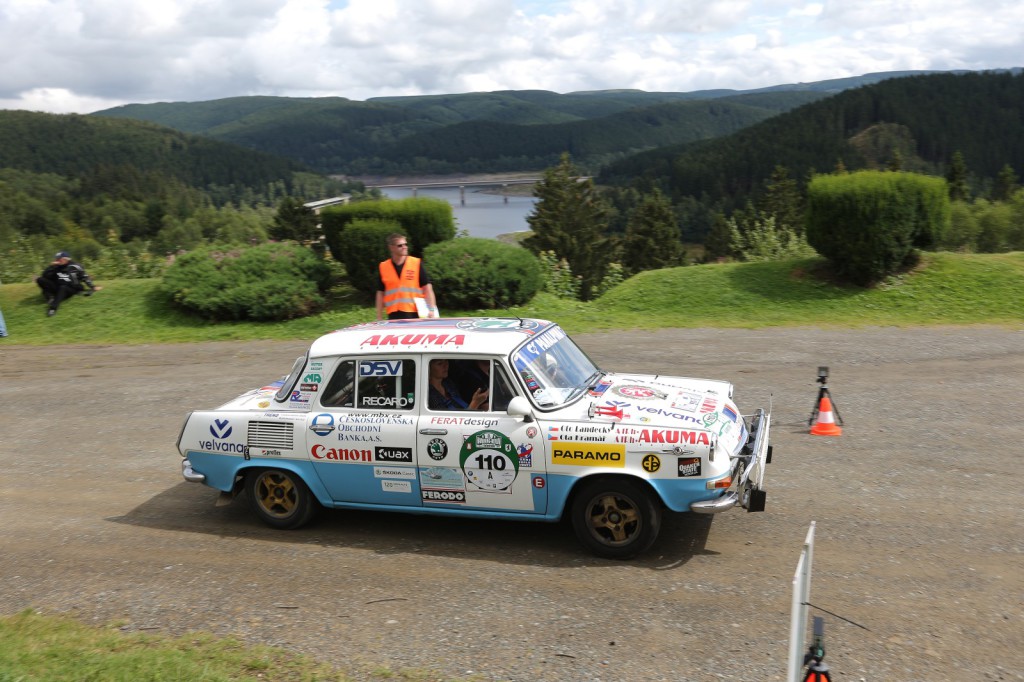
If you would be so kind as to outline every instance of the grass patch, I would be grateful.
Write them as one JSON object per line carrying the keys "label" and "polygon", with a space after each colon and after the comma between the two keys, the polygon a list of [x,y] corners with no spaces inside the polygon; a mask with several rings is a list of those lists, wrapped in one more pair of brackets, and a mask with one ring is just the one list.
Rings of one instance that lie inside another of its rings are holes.
{"label": "grass patch", "polygon": [[[919,267],[871,289],[835,285],[815,275],[824,266],[821,258],[760,263],[703,265],[646,272],[631,278],[595,302],[583,303],[542,294],[526,305],[504,310],[442,310],[445,315],[516,315],[556,320],[572,333],[625,328],[820,326],[885,326],[994,324],[1018,325],[1024,322],[1024,251],[1005,254],[927,253]],[[156,280],[116,280],[103,283],[106,289],[91,297],[76,296],[65,303],[54,318],[46,318],[44,302],[35,284],[10,284],[0,287],[0,307],[5,315],[10,337],[3,342],[36,345],[78,343],[101,344],[133,344],[221,340],[312,339],[327,331],[375,319],[373,304],[344,284],[330,291],[330,310],[305,318],[281,322],[207,322],[174,308],[158,292]]]}
{"label": "grass patch", "polygon": [[177,681],[200,682],[226,682],[273,679],[285,682],[346,681],[348,677],[310,659],[270,647],[249,647],[232,638],[217,638],[208,634],[191,634],[177,638],[123,632],[116,628],[98,628],[86,626],[69,618],[41,615],[30,610],[0,619],[0,682],[77,682],[83,680],[102,680],[106,682]]}
{"label": "grass patch", "polygon": [[[190,633],[181,637],[125,632],[116,625],[101,627],[87,626],[67,616],[44,615],[30,609],[0,619],[0,682],[81,682],[87,680],[107,682],[314,682],[351,682],[354,678],[331,666],[277,647],[245,645],[233,637],[220,638],[208,633]],[[394,671],[387,667],[377,667],[370,670],[351,671],[360,680],[411,682],[471,682],[479,678],[445,678],[427,670],[413,669]]]}

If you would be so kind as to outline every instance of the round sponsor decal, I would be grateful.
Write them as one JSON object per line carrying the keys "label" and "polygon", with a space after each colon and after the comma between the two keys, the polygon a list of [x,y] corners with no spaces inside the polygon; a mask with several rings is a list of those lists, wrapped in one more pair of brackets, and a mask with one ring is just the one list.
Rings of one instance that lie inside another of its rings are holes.
{"label": "round sponsor decal", "polygon": [[310,430],[319,436],[326,436],[334,430],[335,424],[333,416],[328,413],[321,413],[314,417],[310,425]]}
{"label": "round sponsor decal", "polygon": [[655,454],[648,454],[642,459],[642,468],[649,473],[656,473],[661,467],[660,459]]}
{"label": "round sponsor decal", "polygon": [[516,479],[519,468],[519,459],[516,447],[506,435],[492,430],[482,430],[468,436],[463,443],[460,455],[460,464],[468,482],[485,491],[503,491],[509,488]]}
{"label": "round sponsor decal", "polygon": [[537,437],[538,432],[537,428],[533,427],[529,427],[527,430],[527,437],[532,439],[533,438]]}
{"label": "round sponsor decal", "polygon": [[432,460],[439,461],[444,460],[448,453],[448,447],[445,441],[440,438],[434,438],[429,441],[427,445],[427,453]]}
{"label": "round sponsor decal", "polygon": [[666,398],[667,394],[648,387],[636,385],[626,385],[622,386],[613,386],[612,392],[624,397],[641,400],[662,399]]}

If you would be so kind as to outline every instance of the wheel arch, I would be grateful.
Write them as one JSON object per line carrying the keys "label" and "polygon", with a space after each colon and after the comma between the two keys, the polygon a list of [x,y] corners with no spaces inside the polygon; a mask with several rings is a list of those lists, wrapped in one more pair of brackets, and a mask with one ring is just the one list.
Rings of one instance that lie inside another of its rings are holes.
{"label": "wheel arch", "polygon": [[618,481],[624,481],[641,486],[661,506],[662,510],[668,508],[658,491],[647,479],[629,473],[612,473],[602,472],[580,477],[574,482],[567,495],[562,506],[560,519],[565,521],[580,491],[591,483],[600,482],[612,483]]}
{"label": "wheel arch", "polygon": [[297,460],[283,460],[250,460],[236,469],[232,485],[231,493],[234,497],[241,493],[244,487],[246,477],[254,471],[267,470],[283,470],[294,474],[301,479],[321,507],[333,507],[332,500],[325,487],[308,462]]}

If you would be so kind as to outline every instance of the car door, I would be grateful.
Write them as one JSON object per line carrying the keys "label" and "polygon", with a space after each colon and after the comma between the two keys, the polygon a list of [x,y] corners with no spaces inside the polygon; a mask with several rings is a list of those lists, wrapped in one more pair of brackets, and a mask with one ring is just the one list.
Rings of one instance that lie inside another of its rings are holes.
{"label": "car door", "polygon": [[416,414],[419,408],[416,389],[418,358],[412,355],[339,358],[331,374],[307,419],[307,447],[313,468],[336,503],[419,506],[414,455],[416,443]]}
{"label": "car door", "polygon": [[[421,500],[424,506],[441,506],[467,509],[544,514],[547,506],[542,436],[536,423],[509,416],[505,409],[515,392],[506,369],[497,358],[472,358],[433,355],[425,356],[420,386],[425,400],[421,400],[416,452]],[[471,388],[459,388],[455,378],[459,369],[470,369],[470,363],[486,368],[485,382],[490,399],[478,410],[460,408],[457,401],[442,402],[430,387],[431,376],[440,361],[447,361],[450,385],[465,404],[472,400]]]}

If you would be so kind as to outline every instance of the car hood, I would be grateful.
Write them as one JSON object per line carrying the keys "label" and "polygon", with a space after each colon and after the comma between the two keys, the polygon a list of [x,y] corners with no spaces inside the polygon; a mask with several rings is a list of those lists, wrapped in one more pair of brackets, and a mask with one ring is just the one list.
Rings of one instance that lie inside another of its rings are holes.
{"label": "car hood", "polygon": [[731,454],[736,454],[747,441],[748,431],[741,414],[732,399],[733,386],[730,382],[671,376],[609,373],[584,398],[543,418],[560,421],[587,422],[607,428],[610,436],[622,442],[650,443],[671,445],[678,442],[681,435],[694,431],[706,431],[714,435],[719,445]]}

